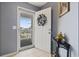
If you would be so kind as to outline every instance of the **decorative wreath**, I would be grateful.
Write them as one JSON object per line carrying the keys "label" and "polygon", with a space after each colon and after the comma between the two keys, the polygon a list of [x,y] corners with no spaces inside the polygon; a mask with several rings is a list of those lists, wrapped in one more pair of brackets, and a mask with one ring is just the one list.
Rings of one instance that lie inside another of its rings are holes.
{"label": "decorative wreath", "polygon": [[47,22],[47,18],[44,14],[40,14],[37,19],[37,22],[39,26],[44,26]]}

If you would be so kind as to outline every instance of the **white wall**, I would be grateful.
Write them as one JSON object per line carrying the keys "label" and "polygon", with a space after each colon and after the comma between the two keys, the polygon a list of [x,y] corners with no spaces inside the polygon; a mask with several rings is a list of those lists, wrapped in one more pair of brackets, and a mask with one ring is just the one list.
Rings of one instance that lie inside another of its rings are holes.
{"label": "white wall", "polygon": [[[67,36],[69,42],[72,47],[71,56],[78,56],[78,3],[76,2],[72,3],[74,2],[70,3],[70,11],[66,14],[58,19],[58,31],[61,32],[65,33]],[[63,54],[62,53],[62,55],[63,55]]]}

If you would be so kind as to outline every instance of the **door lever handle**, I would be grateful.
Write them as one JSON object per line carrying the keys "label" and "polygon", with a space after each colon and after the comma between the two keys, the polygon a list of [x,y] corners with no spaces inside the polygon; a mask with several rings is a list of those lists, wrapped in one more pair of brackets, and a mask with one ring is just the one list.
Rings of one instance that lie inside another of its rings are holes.
{"label": "door lever handle", "polygon": [[48,34],[51,34],[51,32],[48,32]]}

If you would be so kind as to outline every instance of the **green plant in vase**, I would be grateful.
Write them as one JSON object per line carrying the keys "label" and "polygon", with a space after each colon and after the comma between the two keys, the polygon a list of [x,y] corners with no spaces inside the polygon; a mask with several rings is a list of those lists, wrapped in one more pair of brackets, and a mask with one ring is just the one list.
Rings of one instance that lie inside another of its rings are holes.
{"label": "green plant in vase", "polygon": [[64,41],[64,34],[63,36],[62,32],[61,32],[57,33],[57,34],[55,38],[56,40],[60,42],[63,41]]}

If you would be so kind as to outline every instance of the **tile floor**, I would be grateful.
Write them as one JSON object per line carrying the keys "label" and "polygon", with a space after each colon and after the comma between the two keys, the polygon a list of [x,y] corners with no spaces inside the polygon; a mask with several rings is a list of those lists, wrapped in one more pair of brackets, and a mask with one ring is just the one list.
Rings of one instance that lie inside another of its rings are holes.
{"label": "tile floor", "polygon": [[48,53],[39,49],[35,48],[33,48],[26,50],[22,51],[12,57],[48,57],[52,56]]}

